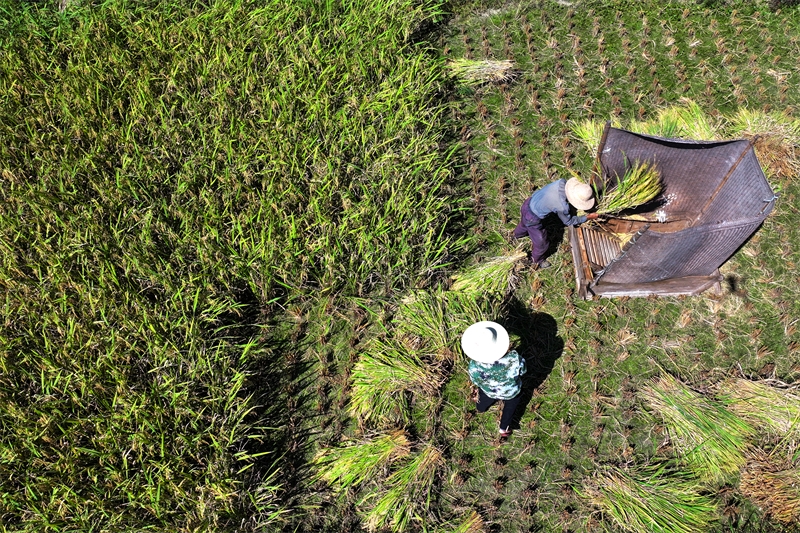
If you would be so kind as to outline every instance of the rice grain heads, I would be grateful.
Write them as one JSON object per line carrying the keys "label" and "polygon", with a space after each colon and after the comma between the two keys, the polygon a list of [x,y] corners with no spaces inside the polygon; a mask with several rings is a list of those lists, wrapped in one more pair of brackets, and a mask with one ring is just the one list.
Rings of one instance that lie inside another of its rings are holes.
{"label": "rice grain heads", "polygon": [[661,465],[637,467],[630,471],[611,466],[599,471],[585,481],[578,493],[586,501],[600,510],[602,516],[623,530],[633,533],[704,533],[712,530],[717,518],[717,508],[711,498],[703,494],[703,488],[695,479],[678,470],[672,465],[666,463]]}
{"label": "rice grain heads", "polygon": [[788,390],[776,388],[763,382],[738,378],[725,381],[718,388],[722,400],[729,410],[759,428],[768,428],[781,437],[788,437],[795,440],[800,440],[800,395]]}
{"label": "rice grain heads", "polygon": [[748,439],[755,433],[753,427],[726,409],[722,404],[694,391],[668,374],[663,374],[641,391],[641,396],[655,415],[663,420],[679,459],[703,482],[710,484],[720,484],[730,480],[746,462],[745,452],[749,445]]}
{"label": "rice grain heads", "polygon": [[759,450],[751,454],[751,459],[742,471],[739,488],[742,493],[762,509],[767,516],[785,525],[792,524],[800,524],[800,470],[790,461],[780,459]]}
{"label": "rice grain heads", "polygon": [[314,463],[318,468],[316,479],[321,479],[327,482],[337,491],[341,493],[352,487],[357,487],[372,476],[380,469],[397,459],[407,456],[410,452],[410,443],[404,430],[398,429],[374,436],[373,438],[351,444],[347,446],[322,450],[315,459]]}
{"label": "rice grain heads", "polygon": [[596,213],[601,214],[613,214],[645,204],[657,198],[662,193],[662,184],[660,172],[654,162],[644,161],[636,161],[628,167],[626,158],[626,170],[623,176],[617,178],[616,183],[598,185],[594,185],[597,202]]}

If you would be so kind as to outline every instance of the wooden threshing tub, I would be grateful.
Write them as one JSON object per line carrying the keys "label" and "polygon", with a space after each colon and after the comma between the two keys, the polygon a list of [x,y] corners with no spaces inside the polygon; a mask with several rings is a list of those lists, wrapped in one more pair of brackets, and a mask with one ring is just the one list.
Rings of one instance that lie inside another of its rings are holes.
{"label": "wooden threshing tub", "polygon": [[736,252],[760,226],[773,207],[776,197],[763,174],[750,140],[714,141],[690,141],[649,136],[611,127],[607,123],[598,151],[596,174],[610,184],[625,172],[626,161],[652,161],[660,171],[664,188],[662,196],[649,204],[605,222],[568,228],[579,295],[587,299],[597,296],[636,296],[698,294],[708,289],[720,290],[719,267]]}

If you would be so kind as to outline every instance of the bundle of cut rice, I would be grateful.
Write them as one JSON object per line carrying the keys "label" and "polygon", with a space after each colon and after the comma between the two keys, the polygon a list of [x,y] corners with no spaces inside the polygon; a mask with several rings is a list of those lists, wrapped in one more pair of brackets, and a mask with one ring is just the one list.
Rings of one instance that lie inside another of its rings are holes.
{"label": "bundle of cut rice", "polygon": [[589,119],[572,125],[571,129],[573,136],[585,144],[590,151],[593,159],[597,156],[597,151],[605,126],[603,122],[596,120]]}
{"label": "bundle of cut rice", "polygon": [[623,176],[614,184],[608,187],[604,185],[594,185],[597,202],[596,213],[601,214],[615,214],[647,203],[658,197],[661,193],[663,188],[660,173],[654,163],[646,161],[642,162],[637,160],[628,168]]}
{"label": "bundle of cut rice", "polygon": [[516,250],[509,255],[496,257],[465,271],[453,276],[452,291],[471,293],[499,293],[504,294],[512,290],[515,282],[514,269],[519,262],[526,257],[526,253],[520,250]]}
{"label": "bundle of cut rice", "polygon": [[517,73],[511,60],[472,60],[464,58],[451,60],[446,64],[455,77],[462,83],[469,86],[478,86],[485,83],[497,83],[510,82],[516,77]]}

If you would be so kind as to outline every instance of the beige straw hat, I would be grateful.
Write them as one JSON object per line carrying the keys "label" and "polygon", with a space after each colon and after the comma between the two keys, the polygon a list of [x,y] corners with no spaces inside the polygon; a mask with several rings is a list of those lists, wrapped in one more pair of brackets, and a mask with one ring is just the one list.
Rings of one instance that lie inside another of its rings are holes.
{"label": "beige straw hat", "polygon": [[507,353],[510,343],[509,336],[506,330],[500,325],[491,321],[483,321],[473,324],[466,329],[462,336],[461,341],[462,348],[464,352],[469,358],[481,363],[492,363],[500,359]]}
{"label": "beige straw hat", "polygon": [[582,182],[576,178],[570,178],[566,183],[565,192],[568,202],[580,210],[588,210],[592,208],[595,202],[592,189],[589,185]]}

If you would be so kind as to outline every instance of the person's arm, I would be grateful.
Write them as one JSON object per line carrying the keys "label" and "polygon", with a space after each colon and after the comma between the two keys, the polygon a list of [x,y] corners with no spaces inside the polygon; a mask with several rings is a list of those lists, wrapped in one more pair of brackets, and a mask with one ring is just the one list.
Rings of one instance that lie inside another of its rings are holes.
{"label": "person's arm", "polygon": [[579,216],[571,216],[568,211],[560,211],[560,209],[557,213],[561,221],[567,226],[573,226],[584,223],[587,219],[587,216],[583,215]]}

